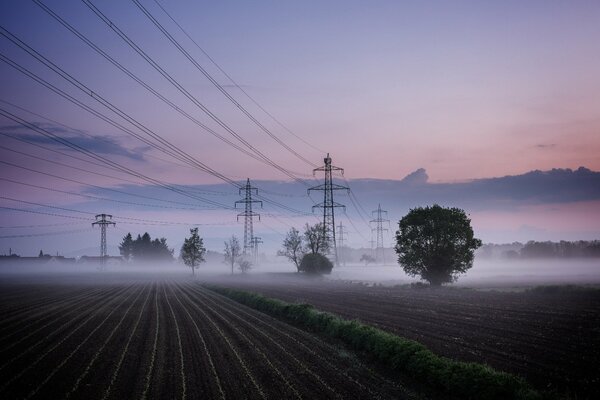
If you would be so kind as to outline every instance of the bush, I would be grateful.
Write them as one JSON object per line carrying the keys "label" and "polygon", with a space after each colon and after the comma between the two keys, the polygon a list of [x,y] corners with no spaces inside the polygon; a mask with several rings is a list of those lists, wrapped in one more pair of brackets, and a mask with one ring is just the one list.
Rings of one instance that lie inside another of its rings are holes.
{"label": "bush", "polygon": [[303,256],[300,265],[300,271],[304,272],[308,274],[330,274],[333,267],[332,262],[325,256],[321,254],[307,254]]}

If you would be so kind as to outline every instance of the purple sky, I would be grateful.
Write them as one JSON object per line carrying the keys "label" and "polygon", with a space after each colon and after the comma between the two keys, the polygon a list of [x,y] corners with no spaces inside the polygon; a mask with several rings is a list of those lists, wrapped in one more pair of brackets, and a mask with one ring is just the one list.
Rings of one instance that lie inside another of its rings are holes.
{"label": "purple sky", "polygon": [[[206,2],[184,1],[160,3],[205,51],[263,107],[303,140],[289,133],[242,93],[173,23],[152,0],[140,1],[218,83],[266,128],[311,163],[320,165],[325,152],[331,152],[335,164],[345,168],[347,179],[368,178],[399,180],[419,168],[426,168],[429,184],[452,183],[561,168],[600,170],[600,5],[597,1],[550,2],[546,1],[464,2],[276,2]],[[158,134],[213,169],[234,180],[290,180],[289,176],[232,148],[174,111],[83,43],[32,1],[8,0],[0,4],[0,25],[98,94]],[[0,107],[114,161],[170,184],[195,185],[223,183],[218,179],[175,160],[84,111],[0,61]],[[249,144],[300,178],[307,178],[313,167],[290,153],[246,117],[161,34],[131,1],[98,1],[93,3],[195,98]],[[232,210],[200,211],[147,208],[93,200],[63,192],[90,193],[91,188],[2,163],[0,178],[63,190],[58,192],[2,181],[3,196],[74,209],[176,222],[221,223],[205,234],[216,250],[221,250],[222,238],[241,231]],[[467,209],[485,241],[598,237],[599,199],[593,196],[575,201],[520,203],[509,210],[491,204],[483,210]],[[241,143],[177,90],[117,36],[82,1],[43,1],[49,8],[155,90],[198,121],[234,143]],[[74,153],[0,116],[1,141],[0,160],[96,186],[116,188],[129,183],[28,157],[24,153],[136,182],[140,179],[47,150]],[[0,35],[0,54],[139,134],[145,134],[117,117]],[[22,249],[32,240],[66,252],[94,246],[97,232],[88,232],[65,244],[64,237],[0,238],[1,253],[11,246]],[[264,215],[259,232],[272,242],[265,245],[274,251],[281,239],[278,234],[306,219],[266,204],[265,213],[275,213],[277,220]],[[63,217],[1,210],[2,226],[55,224],[75,222]],[[0,228],[0,236],[67,231],[71,225],[33,228]],[[355,229],[354,246],[363,245],[369,230],[345,197]],[[234,187],[221,186],[230,196],[211,194],[206,196],[229,205],[237,199]],[[176,247],[188,227],[176,225],[166,234]],[[394,198],[384,198],[396,222],[411,204],[393,207]],[[163,236],[163,227],[120,224],[125,231],[149,230]],[[38,207],[3,199],[0,206],[44,210]],[[198,201],[180,196],[171,200],[203,206]],[[290,199],[280,194],[264,195],[284,204]],[[96,196],[117,199],[115,192],[94,192]],[[310,212],[310,199],[296,205]],[[434,196],[420,201],[445,201]],[[358,199],[371,197],[356,190]],[[290,195],[303,196],[301,187]],[[155,200],[127,200],[156,204]],[[377,206],[368,201],[367,212]]]}

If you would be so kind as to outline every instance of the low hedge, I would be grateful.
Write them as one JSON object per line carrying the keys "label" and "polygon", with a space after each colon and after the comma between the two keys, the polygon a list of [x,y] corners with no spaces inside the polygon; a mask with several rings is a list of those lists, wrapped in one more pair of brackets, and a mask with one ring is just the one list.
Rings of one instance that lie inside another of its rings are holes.
{"label": "low hedge", "polygon": [[507,373],[497,371],[483,364],[460,362],[436,355],[423,345],[419,343],[362,323],[356,320],[346,320],[330,313],[319,311],[307,304],[292,304],[253,293],[214,286],[205,286],[222,295],[270,315],[340,340],[353,349],[367,352],[388,367],[421,383],[448,394],[454,398],[469,399],[537,399],[542,397],[528,385],[523,379]]}

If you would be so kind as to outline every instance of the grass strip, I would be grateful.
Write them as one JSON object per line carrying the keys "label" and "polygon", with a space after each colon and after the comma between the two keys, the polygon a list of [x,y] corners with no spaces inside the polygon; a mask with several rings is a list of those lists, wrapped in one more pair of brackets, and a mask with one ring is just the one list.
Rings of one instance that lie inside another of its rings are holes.
{"label": "grass strip", "polygon": [[266,297],[255,293],[209,285],[205,285],[206,288],[274,317],[281,319],[341,341],[354,350],[367,352],[386,366],[421,383],[448,394],[453,398],[472,399],[540,399],[540,395],[522,379],[508,373],[497,371],[488,366],[476,363],[455,361],[435,354],[422,344],[384,331],[356,320],[347,320],[327,312],[318,311],[308,304],[294,304]]}

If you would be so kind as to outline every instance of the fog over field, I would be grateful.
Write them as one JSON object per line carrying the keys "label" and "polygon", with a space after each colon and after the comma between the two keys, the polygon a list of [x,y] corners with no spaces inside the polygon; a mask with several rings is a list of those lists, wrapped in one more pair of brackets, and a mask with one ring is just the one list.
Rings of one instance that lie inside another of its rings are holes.
{"label": "fog over field", "polygon": [[[454,283],[447,285],[460,287],[491,288],[529,287],[539,285],[557,285],[566,284],[589,285],[600,285],[600,259],[568,259],[514,260],[476,259],[473,266],[466,274],[460,275]],[[104,275],[127,275],[133,278],[143,279],[147,276],[172,277],[176,279],[193,280],[190,268],[179,262],[175,261],[170,263],[158,262],[131,263],[125,264],[109,262],[102,270],[99,265],[89,264],[62,265],[55,263],[42,264],[24,263],[13,264],[7,263],[0,264],[0,280],[19,276],[35,279],[36,275],[43,276],[55,276],[82,275],[100,278]],[[399,264],[369,265],[348,262],[347,266],[335,266],[331,274],[318,278],[324,281],[343,281],[391,286],[420,282],[419,277],[409,277]],[[234,270],[235,281],[268,282],[275,284],[281,279],[303,279],[301,274],[297,274],[293,265],[279,257],[273,257],[255,265],[247,274],[242,274],[236,266]],[[213,279],[217,277],[229,279],[231,271],[229,266],[221,262],[210,261],[199,266],[194,279]]]}

